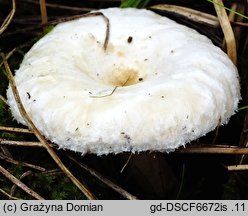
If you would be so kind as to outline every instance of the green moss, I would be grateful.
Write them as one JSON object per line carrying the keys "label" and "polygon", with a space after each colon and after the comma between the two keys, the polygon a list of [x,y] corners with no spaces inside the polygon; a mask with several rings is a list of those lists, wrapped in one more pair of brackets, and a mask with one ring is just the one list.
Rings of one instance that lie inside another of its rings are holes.
{"label": "green moss", "polygon": [[53,174],[38,173],[28,178],[27,183],[31,188],[42,196],[47,199],[55,199],[59,200],[66,199],[85,199],[85,198],[75,185],[63,174],[57,174],[53,175]]}
{"label": "green moss", "polygon": [[[79,190],[64,174],[60,173],[37,173],[36,174],[34,170],[33,173],[21,179],[22,182],[41,196],[47,199],[55,199],[59,200],[66,199],[86,199],[84,195]],[[17,165],[12,165],[8,168],[9,172],[13,174],[19,180],[23,174],[27,171],[27,168],[22,166],[22,164]],[[9,193],[10,193],[13,184],[8,180],[4,177],[0,176],[0,184],[2,189]],[[18,187],[13,195],[14,196],[24,199],[31,199],[33,198]],[[7,198],[0,194],[0,198]]]}

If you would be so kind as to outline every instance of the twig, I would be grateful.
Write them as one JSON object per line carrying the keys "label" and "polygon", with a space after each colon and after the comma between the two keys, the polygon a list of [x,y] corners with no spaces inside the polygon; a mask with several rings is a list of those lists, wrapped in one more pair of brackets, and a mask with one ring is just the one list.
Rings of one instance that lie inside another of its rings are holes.
{"label": "twig", "polygon": [[2,34],[8,26],[10,23],[15,13],[16,9],[16,4],[15,0],[12,0],[12,9],[11,11],[5,19],[0,28],[0,34]]}
{"label": "twig", "polygon": [[12,196],[2,189],[0,187],[0,192],[9,198],[9,199],[14,200],[19,200],[19,198]]}
{"label": "twig", "polygon": [[0,100],[2,100],[4,104],[8,105],[8,103],[6,99],[1,95],[0,96]]}
{"label": "twig", "polygon": [[[62,173],[60,169],[55,169],[51,170],[48,170],[41,172],[42,174],[47,175],[57,175]],[[33,174],[36,175],[36,174],[37,173]]]}
{"label": "twig", "polygon": [[9,158],[3,154],[1,152],[0,154],[0,158],[10,163],[17,165],[21,164],[23,166],[31,168],[37,170],[42,171],[46,171],[46,169],[42,167],[35,165],[24,162],[17,161],[13,159]]}
{"label": "twig", "polygon": [[[6,59],[9,59],[16,50],[16,48],[12,49],[8,54],[7,52]],[[0,64],[0,68],[3,64],[3,59]]]}
{"label": "twig", "polygon": [[236,165],[226,166],[227,170],[230,171],[247,171],[248,169],[248,165],[247,164],[243,164],[241,165]]}
{"label": "twig", "polygon": [[236,43],[233,31],[230,23],[225,9],[223,4],[222,0],[215,0],[214,2],[214,6],[223,32],[227,46],[227,52],[229,57],[233,62],[236,66],[237,62]]}
{"label": "twig", "polygon": [[96,199],[92,192],[89,191],[72,173],[68,170],[60,159],[46,140],[34,124],[32,120],[25,110],[24,106],[23,105],[19,94],[16,86],[14,78],[7,62],[7,60],[4,54],[2,52],[1,54],[6,70],[7,74],[10,84],[12,90],[19,110],[22,116],[26,123],[29,127],[34,133],[43,146],[47,151],[56,163],[60,168],[75,185],[79,188],[81,192],[83,192],[85,196],[89,199]]}
{"label": "twig", "polygon": [[[20,176],[19,180],[21,180],[26,177],[31,175],[34,173],[30,170],[25,172]],[[15,183],[11,188],[10,193],[11,196],[13,196],[16,190],[17,186]]]}
{"label": "twig", "polygon": [[0,145],[18,146],[23,147],[43,147],[42,143],[38,142],[24,141],[15,141],[3,139],[0,138]]}
{"label": "twig", "polygon": [[175,151],[175,153],[184,154],[237,154],[248,154],[248,148],[243,147],[231,146],[210,145],[206,146],[196,145],[190,145],[192,146],[188,146],[185,148],[180,148]]}
{"label": "twig", "polygon": [[17,186],[23,190],[28,194],[36,199],[41,200],[45,199],[42,197],[34,191],[28,187],[14,176],[5,169],[0,165],[0,172],[7,178],[12,182],[17,185]]}
{"label": "twig", "polygon": [[94,176],[107,185],[115,191],[124,197],[129,200],[137,200],[137,197],[134,196],[129,193],[111,181],[103,176],[101,174],[85,165],[79,162],[74,158],[68,154],[67,155],[69,158],[70,159],[92,175]]}
{"label": "twig", "polygon": [[0,126],[0,131],[7,131],[12,132],[25,133],[29,133],[33,134],[33,132],[28,129],[22,128],[10,127]]}
{"label": "twig", "polygon": [[[5,99],[1,94],[0,96],[0,100],[2,100],[2,101],[5,105],[9,106],[9,104],[7,100],[8,99]],[[7,59],[9,59],[16,50],[15,48],[11,50],[6,56]],[[0,62],[0,68],[3,64],[3,61]]]}

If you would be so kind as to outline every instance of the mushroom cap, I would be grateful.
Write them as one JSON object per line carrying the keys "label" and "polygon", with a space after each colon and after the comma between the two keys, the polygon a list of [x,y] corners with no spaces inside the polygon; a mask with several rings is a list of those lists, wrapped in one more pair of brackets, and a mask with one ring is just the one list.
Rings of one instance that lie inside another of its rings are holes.
{"label": "mushroom cap", "polygon": [[[106,23],[101,16],[87,17],[59,24],[49,33],[36,43],[26,55],[20,67],[15,74],[15,81],[25,108],[36,126],[46,138],[64,148],[83,153],[94,153],[98,155],[128,151],[138,152],[143,151],[171,151],[214,130],[219,123],[225,124],[235,112],[240,96],[240,90],[237,70],[226,54],[206,37],[191,29],[145,9],[130,9],[110,8],[99,10],[110,20],[110,35],[107,50],[102,49],[106,33]],[[26,124],[19,112],[10,87],[7,92],[8,100],[14,117],[19,123]]]}

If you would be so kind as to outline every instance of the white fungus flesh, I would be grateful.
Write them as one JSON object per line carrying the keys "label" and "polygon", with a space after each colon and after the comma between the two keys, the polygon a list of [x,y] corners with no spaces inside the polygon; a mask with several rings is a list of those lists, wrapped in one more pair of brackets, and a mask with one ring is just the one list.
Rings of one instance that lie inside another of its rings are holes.
{"label": "white fungus flesh", "polygon": [[[59,24],[49,33],[34,45],[26,55],[20,67],[15,74],[16,84],[26,111],[34,123],[46,138],[60,147],[83,153],[93,153],[98,155],[131,151],[135,152],[146,151],[171,151],[178,147],[198,138],[215,129],[219,123],[225,124],[235,112],[240,96],[240,92],[237,70],[226,54],[217,47],[206,37],[187,27],[147,10],[111,8],[100,10],[110,21],[110,31],[107,49],[103,49],[106,32],[106,22],[102,16],[86,17]],[[8,100],[14,117],[18,122],[25,124],[16,104],[10,87],[7,92]]]}

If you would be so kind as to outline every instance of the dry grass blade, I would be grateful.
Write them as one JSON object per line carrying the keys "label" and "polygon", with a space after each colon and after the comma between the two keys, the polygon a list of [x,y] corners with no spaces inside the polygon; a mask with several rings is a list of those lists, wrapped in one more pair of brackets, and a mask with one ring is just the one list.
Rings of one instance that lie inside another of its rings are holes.
{"label": "dry grass blade", "polygon": [[217,126],[216,125],[215,131],[215,135],[213,139],[212,144],[215,144],[216,141],[219,133],[219,129],[221,125],[221,120],[220,118]]}
{"label": "dry grass blade", "polygon": [[15,13],[16,9],[16,4],[15,0],[12,0],[12,9],[11,11],[6,18],[0,28],[0,34],[2,34],[8,26],[10,23]]}
{"label": "dry grass blade", "polygon": [[[240,3],[234,3],[231,8],[231,11],[235,11],[239,14],[244,14],[245,10],[245,5]],[[243,21],[244,19],[245,18],[241,16],[237,16],[237,14],[235,13],[229,13],[229,21],[232,23],[238,22],[239,23]],[[239,42],[241,33],[241,29],[243,29],[239,27],[241,26],[233,26],[233,30],[236,41],[236,45],[237,47],[239,46]]]}
{"label": "dry grass blade", "polygon": [[133,155],[133,153],[131,153],[128,158],[126,162],[122,168],[120,172],[120,173],[124,173],[123,172],[130,161]]}
{"label": "dry grass blade", "polygon": [[[96,98],[101,98],[108,97],[114,94],[114,93],[117,89],[119,86],[115,86],[112,91],[108,94],[100,96],[92,95],[89,97]],[[125,86],[126,85],[130,78],[129,76],[128,78],[124,83],[122,86]]]}
{"label": "dry grass blade", "polygon": [[57,169],[52,169],[54,170],[49,170],[42,172],[42,174],[47,175],[47,174],[53,176],[55,176],[62,173],[61,170]]}
{"label": "dry grass blade", "polygon": [[39,1],[40,5],[41,18],[42,24],[46,24],[48,21],[47,13],[46,6],[46,1],[45,0],[41,0]]}
{"label": "dry grass blade", "polygon": [[12,196],[2,189],[0,187],[0,192],[9,198],[9,199],[14,200],[19,200],[19,198]]}
{"label": "dry grass blade", "polygon": [[119,86],[115,86],[112,91],[108,94],[100,96],[94,95],[90,95],[91,98],[102,98],[112,96],[118,87]]}
{"label": "dry grass blade", "polygon": [[223,4],[222,0],[215,0],[214,5],[216,11],[221,27],[224,34],[225,39],[227,46],[227,53],[228,55],[235,65],[237,64],[237,58],[236,43],[234,35],[230,22]]}
{"label": "dry grass blade", "polygon": [[88,199],[96,199],[96,198],[82,183],[68,170],[49,144],[39,131],[34,124],[32,120],[27,113],[23,105],[15,83],[14,78],[7,62],[7,60],[4,54],[2,52],[1,54],[6,70],[7,74],[10,84],[12,90],[19,110],[22,116],[26,123],[29,127],[34,133],[43,146],[47,151],[56,163],[60,168],[67,176],[83,193]]}
{"label": "dry grass blade", "polygon": [[149,7],[149,8],[161,11],[165,11],[178,14],[187,18],[195,22],[201,23],[212,27],[217,27],[219,26],[219,22],[217,18],[218,17],[213,16],[213,15],[196,10],[185,7],[173,5],[165,4],[160,4]]}
{"label": "dry grass blade", "polygon": [[200,145],[192,145],[185,148],[179,148],[179,149],[175,151],[175,153],[186,154],[236,154],[234,155],[243,154],[248,154],[248,148],[243,147],[231,146],[223,146],[215,145],[203,146],[199,144]]}
{"label": "dry grass blade", "polygon": [[88,172],[92,175],[94,176],[104,183],[115,191],[117,192],[124,197],[129,200],[137,200],[137,197],[134,196],[129,193],[114,183],[108,179],[104,177],[96,171],[83,164],[79,162],[74,158],[72,156],[68,155],[68,157],[82,168]]}
{"label": "dry grass blade", "polygon": [[5,169],[0,165],[0,172],[7,178],[12,182],[18,186],[20,188],[31,196],[35,198],[36,199],[41,200],[45,199],[42,197],[34,191],[28,187],[14,176]]}

